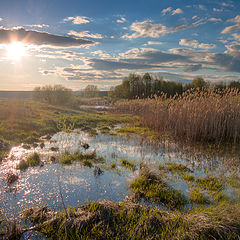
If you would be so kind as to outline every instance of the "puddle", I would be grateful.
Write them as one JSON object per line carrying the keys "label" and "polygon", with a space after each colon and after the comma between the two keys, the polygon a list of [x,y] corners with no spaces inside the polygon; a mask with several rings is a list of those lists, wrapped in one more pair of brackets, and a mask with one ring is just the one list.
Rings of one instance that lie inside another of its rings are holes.
{"label": "puddle", "polygon": [[[44,204],[54,209],[62,209],[63,205],[62,198],[63,198],[65,206],[79,206],[95,200],[107,199],[113,201],[122,201],[130,193],[127,185],[129,181],[138,175],[138,170],[134,172],[121,166],[120,159],[126,159],[132,162],[139,168],[139,164],[143,162],[155,169],[159,163],[168,162],[176,162],[181,163],[195,170],[195,175],[200,176],[205,174],[205,169],[219,174],[224,168],[224,162],[219,157],[209,158],[197,158],[182,153],[177,150],[176,146],[164,146],[148,140],[143,140],[137,137],[119,137],[108,135],[99,134],[96,136],[91,136],[79,130],[75,130],[71,133],[59,132],[53,136],[50,140],[45,142],[42,149],[39,145],[35,148],[25,149],[21,146],[12,148],[8,158],[0,166],[0,207],[7,216],[16,216],[26,207],[30,207],[35,205]],[[89,153],[96,151],[97,156],[102,157],[106,160],[105,167],[100,164],[96,164],[105,171],[100,175],[94,175],[94,168],[83,167],[80,163],[75,163],[71,165],[64,165],[57,163],[51,163],[48,159],[52,156],[57,156],[66,151],[70,153],[79,152],[84,152]],[[16,170],[16,166],[20,160],[25,158],[35,151],[41,154],[41,159],[45,162],[43,167],[39,167],[29,168],[25,171]],[[189,191],[188,185],[183,181],[180,180],[168,181],[173,187],[182,191],[188,195]],[[6,173],[11,171],[19,175],[19,179],[14,183],[9,186],[4,180]],[[116,170],[112,170],[106,167],[112,163],[116,163]],[[83,143],[88,143],[90,147],[87,150],[82,147]],[[59,149],[57,152],[50,149]]]}

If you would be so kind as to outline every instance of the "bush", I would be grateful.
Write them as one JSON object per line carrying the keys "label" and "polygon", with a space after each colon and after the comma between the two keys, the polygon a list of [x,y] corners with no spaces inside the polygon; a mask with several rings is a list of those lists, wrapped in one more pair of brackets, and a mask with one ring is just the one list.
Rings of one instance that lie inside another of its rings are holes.
{"label": "bush", "polygon": [[61,85],[57,85],[51,86],[52,85],[48,85],[41,87],[37,87],[35,88],[33,93],[32,96],[33,99],[39,101],[44,102],[55,105],[72,105],[74,102],[74,98],[75,98],[71,89],[69,89]]}

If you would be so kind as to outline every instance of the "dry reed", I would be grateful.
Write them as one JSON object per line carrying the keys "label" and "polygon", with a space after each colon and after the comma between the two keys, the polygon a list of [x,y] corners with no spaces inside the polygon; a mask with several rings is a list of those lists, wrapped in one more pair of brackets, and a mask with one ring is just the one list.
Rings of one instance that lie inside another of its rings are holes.
{"label": "dry reed", "polygon": [[126,100],[116,103],[116,110],[123,113],[131,113],[139,115],[142,119],[143,125],[155,130],[156,131],[161,134],[165,134],[182,139],[197,142],[197,141],[206,142],[239,142],[240,138],[240,106],[239,89],[232,89],[218,90],[211,88],[207,89],[191,89],[185,92],[181,95],[176,95],[170,98],[167,98],[166,94],[162,94],[160,97],[154,96],[154,98],[130,100]]}

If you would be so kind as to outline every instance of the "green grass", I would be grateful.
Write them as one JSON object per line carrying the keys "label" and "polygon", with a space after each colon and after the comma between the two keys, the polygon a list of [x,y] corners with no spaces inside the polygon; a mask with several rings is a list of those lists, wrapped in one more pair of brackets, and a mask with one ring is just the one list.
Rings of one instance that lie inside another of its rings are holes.
{"label": "green grass", "polygon": [[76,153],[72,154],[66,153],[63,154],[60,160],[60,163],[65,164],[71,164],[75,162],[80,162],[83,166],[92,167],[93,165],[93,163],[103,163],[105,160],[101,157],[97,157],[95,150],[94,152],[90,153]]}
{"label": "green grass", "polygon": [[29,167],[28,163],[24,160],[21,160],[17,166],[17,169],[24,170],[28,168]]}
{"label": "green grass", "polygon": [[92,135],[97,135],[97,129],[103,129],[106,131],[108,126],[113,126],[119,123],[125,123],[133,121],[131,115],[119,115],[94,111],[86,111],[64,106],[56,106],[38,102],[27,99],[0,99],[0,135],[4,140],[8,141],[12,144],[29,143],[37,142],[41,136],[58,132],[62,130],[67,131],[77,128],[84,130]]}
{"label": "green grass", "polygon": [[133,171],[137,170],[136,169],[136,165],[132,162],[129,161],[125,159],[121,159],[120,162],[121,166],[123,166],[123,167],[131,169]]}
{"label": "green grass", "polygon": [[115,169],[117,165],[115,164],[117,163],[111,163],[111,168],[114,169]]}
{"label": "green grass", "polygon": [[138,194],[147,200],[151,202],[156,202],[162,204],[171,209],[184,207],[183,206],[187,203],[187,198],[179,191],[178,191],[167,185],[167,184],[160,176],[153,173],[148,169],[146,168],[142,168],[140,173],[138,177],[133,180],[130,184],[130,189],[134,192],[132,193]]}
{"label": "green grass", "polygon": [[161,164],[160,163],[158,167],[160,171],[161,170],[166,170],[171,172],[174,173],[176,172],[181,175],[182,174],[190,172],[194,172],[191,169],[184,165],[180,163],[171,162],[169,163],[164,164],[166,165]]}
{"label": "green grass", "polygon": [[197,177],[196,179],[196,183],[203,188],[213,191],[219,191],[223,189],[223,184],[221,180],[219,178],[211,176],[206,176],[208,177]]}
{"label": "green grass", "polygon": [[204,194],[201,189],[195,188],[194,187],[190,189],[190,201],[193,202],[200,204],[208,203],[209,201],[208,199]]}
{"label": "green grass", "polygon": [[210,240],[218,239],[221,240],[238,240],[240,237],[240,203],[230,204],[223,204],[214,208],[204,207],[186,212],[174,211],[167,211],[128,202],[124,202],[114,203],[106,200],[101,202],[94,202],[81,207],[78,209],[67,208],[68,218],[64,212],[49,211],[46,207],[34,208],[26,210],[25,213],[26,218],[30,220],[38,226],[38,230],[50,239],[124,239],[132,240],[149,239],[172,239],[191,240],[189,239]]}
{"label": "green grass", "polygon": [[40,159],[40,155],[36,152],[33,153],[33,154],[29,156],[26,160],[27,165],[30,166],[37,166],[39,165],[41,161]]}

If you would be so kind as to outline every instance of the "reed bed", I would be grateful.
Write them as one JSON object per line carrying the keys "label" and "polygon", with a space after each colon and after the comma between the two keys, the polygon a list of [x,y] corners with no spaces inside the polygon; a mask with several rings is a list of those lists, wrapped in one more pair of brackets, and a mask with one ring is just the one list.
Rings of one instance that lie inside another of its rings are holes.
{"label": "reed bed", "polygon": [[177,94],[170,98],[167,98],[166,94],[161,94],[161,96],[155,96],[146,99],[124,100],[116,103],[116,108],[118,112],[125,113],[132,113],[141,116],[143,126],[148,127],[156,131],[160,134],[166,134],[175,138],[196,142],[205,142],[226,143],[224,142],[236,143],[240,141],[240,94],[239,89],[226,89],[222,90],[209,88],[207,89],[192,89],[188,90],[181,95]]}

